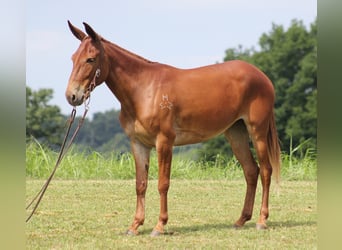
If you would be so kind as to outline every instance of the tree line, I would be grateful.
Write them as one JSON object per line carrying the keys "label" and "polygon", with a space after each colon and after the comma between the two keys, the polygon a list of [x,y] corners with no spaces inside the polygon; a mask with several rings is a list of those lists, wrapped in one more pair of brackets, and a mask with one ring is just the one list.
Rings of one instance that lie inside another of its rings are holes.
{"label": "tree line", "polygon": [[[270,78],[274,85],[276,94],[275,113],[279,138],[281,143],[282,151],[289,152],[294,146],[301,145],[301,149],[297,154],[303,154],[308,150],[316,151],[317,120],[317,19],[307,28],[302,21],[293,20],[287,30],[281,25],[272,24],[271,31],[263,33],[259,39],[258,48],[245,48],[239,44],[236,48],[228,48],[225,52],[224,61],[239,59],[252,63],[259,68]],[[51,146],[58,146],[62,139],[66,117],[62,115],[58,106],[48,104],[53,94],[52,89],[42,89],[35,91],[26,86],[26,136],[28,140],[33,137],[41,142]],[[101,152],[115,151],[122,152],[130,151],[129,142],[120,125],[118,117],[120,111],[116,110],[95,113],[92,119],[86,119],[76,142],[79,146],[84,148],[88,147]],[[230,148],[222,135],[203,143],[197,147],[199,157],[208,160],[214,160],[217,155],[230,155]]]}

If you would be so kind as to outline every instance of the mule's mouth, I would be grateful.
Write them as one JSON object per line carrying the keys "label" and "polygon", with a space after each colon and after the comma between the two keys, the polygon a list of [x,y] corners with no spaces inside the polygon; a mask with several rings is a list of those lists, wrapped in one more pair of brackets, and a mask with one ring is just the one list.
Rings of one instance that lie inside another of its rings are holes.
{"label": "mule's mouth", "polygon": [[73,106],[78,106],[82,104],[84,100],[84,95],[81,96],[81,98],[77,98],[76,95],[72,95],[70,99],[70,101],[68,98],[69,104],[71,104]]}
{"label": "mule's mouth", "polygon": [[86,94],[88,93],[83,93],[83,91],[76,91],[72,92],[67,91],[66,94],[66,98],[69,104],[73,106],[78,106],[82,104],[82,103],[90,96]]}

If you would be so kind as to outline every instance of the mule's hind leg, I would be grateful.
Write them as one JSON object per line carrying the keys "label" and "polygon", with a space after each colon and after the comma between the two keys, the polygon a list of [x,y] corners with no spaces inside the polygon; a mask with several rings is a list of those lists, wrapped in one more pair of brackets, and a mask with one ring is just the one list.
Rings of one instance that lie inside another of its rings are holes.
{"label": "mule's hind leg", "polygon": [[240,218],[235,222],[234,227],[240,227],[244,225],[246,221],[250,220],[252,216],[256,190],[257,184],[258,179],[259,169],[254,159],[250,150],[249,143],[249,135],[247,131],[246,127],[243,121],[239,120],[231,127],[224,133],[229,142],[231,146],[233,152],[239,162],[242,166],[244,173],[247,185],[246,195],[242,212]]}
{"label": "mule's hind leg", "polygon": [[262,124],[251,126],[249,129],[257,156],[260,168],[260,174],[262,186],[262,201],[259,219],[256,225],[257,229],[267,229],[266,222],[269,215],[269,194],[271,181],[272,169],[268,153],[267,135],[268,133],[268,125],[266,122]]}
{"label": "mule's hind leg", "polygon": [[260,212],[260,216],[256,226],[258,230],[259,229],[265,229],[267,228],[266,224],[269,214],[268,203],[269,205],[269,194],[271,179],[272,172],[272,168],[269,161],[267,153],[267,144],[266,139],[259,139],[254,142],[254,144],[256,149],[260,167],[260,172],[262,187],[262,203]]}

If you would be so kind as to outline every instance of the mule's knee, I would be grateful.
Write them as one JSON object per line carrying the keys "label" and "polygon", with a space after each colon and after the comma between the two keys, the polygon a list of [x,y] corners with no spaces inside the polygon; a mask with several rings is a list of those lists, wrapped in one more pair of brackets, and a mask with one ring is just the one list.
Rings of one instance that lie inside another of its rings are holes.
{"label": "mule's knee", "polygon": [[137,195],[141,195],[144,196],[146,192],[147,188],[147,181],[136,181],[136,193]]}
{"label": "mule's knee", "polygon": [[170,186],[170,182],[168,181],[160,181],[158,184],[158,188],[159,194],[167,194],[168,191]]}

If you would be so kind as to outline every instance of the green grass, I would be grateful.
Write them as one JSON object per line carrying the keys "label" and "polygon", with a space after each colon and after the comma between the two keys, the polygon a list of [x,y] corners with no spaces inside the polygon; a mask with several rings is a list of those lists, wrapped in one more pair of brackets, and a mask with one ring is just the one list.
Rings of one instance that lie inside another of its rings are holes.
{"label": "green grass", "polygon": [[[66,155],[56,173],[55,178],[62,179],[102,179],[106,180],[121,179],[130,179],[135,178],[135,174],[134,159],[130,153],[126,153],[120,156],[114,153],[105,155],[97,152],[80,152],[72,148]],[[210,180],[239,180],[244,179],[242,169],[234,156],[228,160],[222,157],[218,157],[216,162],[203,162],[195,161],[183,153],[174,155],[172,163],[172,179],[179,179]],[[58,154],[35,142],[27,144],[26,155],[26,176],[35,179],[47,179],[54,166]],[[287,155],[282,155],[281,180],[317,180],[317,165],[315,156],[310,150],[301,158],[296,158],[293,154]],[[157,179],[158,173],[157,161],[155,151],[153,151],[151,155],[149,175],[151,179]],[[296,146],[295,150],[299,149]]]}
{"label": "green grass", "polygon": [[[174,234],[153,238],[148,236],[157,222],[159,209],[159,197],[156,180],[150,181],[146,201],[146,217],[145,224],[140,229],[140,234],[136,237],[128,237],[123,234],[132,222],[135,209],[135,180],[62,180],[54,179],[46,193],[37,212],[26,225],[26,239],[27,249],[317,249],[317,181],[282,181],[280,193],[275,192],[273,186],[270,195],[270,216],[268,224],[269,229],[264,231],[256,231],[255,226],[260,207],[260,185],[258,185],[256,201],[252,221],[247,223],[243,229],[237,230],[232,228],[233,222],[240,216],[245,190],[245,184],[243,178],[239,180],[188,180],[172,179],[169,194],[169,222],[166,230]],[[28,202],[43,184],[43,180],[39,180],[28,178],[26,182],[26,198]]]}

